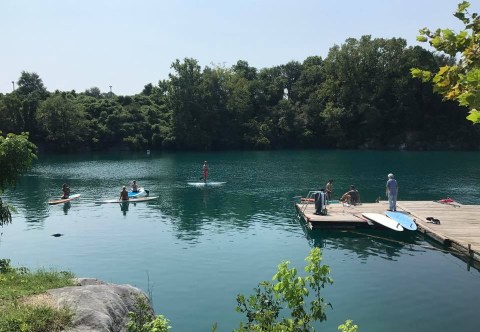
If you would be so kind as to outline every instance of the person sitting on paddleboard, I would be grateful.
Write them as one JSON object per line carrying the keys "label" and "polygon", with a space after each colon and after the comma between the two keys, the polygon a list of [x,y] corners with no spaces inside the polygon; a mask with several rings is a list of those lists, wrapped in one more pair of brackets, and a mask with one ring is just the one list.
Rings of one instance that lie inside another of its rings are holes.
{"label": "person sitting on paddleboard", "polygon": [[138,191],[138,186],[135,179],[134,181],[133,179],[133,182],[131,186],[132,190],[133,193],[137,193]]}
{"label": "person sitting on paddleboard", "polygon": [[123,201],[129,200],[128,193],[128,191],[127,191],[125,186],[124,185],[120,194],[120,198],[119,199]]}
{"label": "person sitting on paddleboard", "polygon": [[70,189],[69,187],[65,182],[62,187],[62,190],[63,194],[62,199],[68,199],[70,194]]}
{"label": "person sitting on paddleboard", "polygon": [[203,168],[203,179],[206,184],[208,177],[208,168],[207,161],[204,161]]}
{"label": "person sitting on paddleboard", "polygon": [[356,190],[354,185],[351,185],[349,191],[342,195],[341,200],[342,202],[347,203],[353,205],[357,205],[360,201],[360,196],[358,190]]}

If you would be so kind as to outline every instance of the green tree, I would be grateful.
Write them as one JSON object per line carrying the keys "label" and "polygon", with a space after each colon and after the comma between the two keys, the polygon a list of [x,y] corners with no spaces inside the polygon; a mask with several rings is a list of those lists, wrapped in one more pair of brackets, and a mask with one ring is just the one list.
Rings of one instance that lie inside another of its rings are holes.
{"label": "green tree", "polygon": [[[5,136],[0,134],[0,195],[7,187],[14,187],[20,176],[30,169],[33,161],[36,157],[36,146],[28,140],[28,133],[22,133],[18,135],[10,133]],[[12,207],[9,205],[4,203],[0,197],[0,227],[12,221],[11,215]]]}
{"label": "green tree", "polygon": [[34,137],[36,136],[37,132],[36,113],[38,109],[40,102],[46,99],[49,93],[44,85],[42,80],[38,74],[34,72],[30,73],[31,72],[22,71],[21,75],[17,83],[18,87],[15,92],[18,94],[22,102],[22,110],[24,122],[24,127],[20,130],[28,132]]}
{"label": "green tree", "polygon": [[177,147],[189,149],[203,149],[208,147],[208,128],[204,127],[205,106],[203,103],[200,89],[202,82],[202,72],[197,60],[186,57],[182,63],[178,59],[171,65],[175,72],[169,74],[170,82],[168,85],[168,106],[172,111],[172,138],[175,142]]}
{"label": "green tree", "polygon": [[462,1],[458,6],[454,16],[460,20],[465,24],[465,29],[457,33],[449,29],[438,29],[433,32],[426,28],[420,30],[421,35],[417,37],[417,41],[427,42],[438,51],[444,53],[453,58],[460,58],[457,62],[451,65],[443,65],[435,74],[431,71],[412,67],[411,72],[414,77],[422,79],[425,82],[432,82],[434,86],[434,90],[444,96],[445,100],[455,100],[462,106],[469,107],[470,113],[466,118],[474,123],[480,123],[480,16],[476,13],[469,13],[467,9],[470,7],[470,3],[466,1]]}
{"label": "green tree", "polygon": [[6,132],[19,133],[25,128],[25,122],[24,115],[22,111],[22,102],[17,93],[11,93],[4,96],[0,97],[0,131]]}
{"label": "green tree", "polygon": [[76,146],[77,143],[81,143],[88,133],[86,133],[86,123],[85,114],[83,106],[75,101],[75,98],[65,93],[56,94],[48,98],[41,104],[37,113],[37,120],[41,127],[47,141],[54,143],[62,150],[68,150]]}
{"label": "green tree", "polygon": [[[237,295],[237,311],[246,315],[247,323],[241,323],[237,332],[250,331],[283,331],[287,332],[300,331],[315,331],[312,323],[326,320],[326,309],[329,305],[321,295],[321,290],[328,284],[333,284],[333,279],[329,277],[330,267],[320,264],[322,259],[320,248],[313,248],[305,260],[308,262],[305,271],[309,275],[300,278],[295,268],[289,268],[289,261],[282,262],[278,267],[277,272],[273,277],[273,282],[267,281],[261,282],[255,290],[255,294],[248,297]],[[285,317],[279,317],[285,313]]]}

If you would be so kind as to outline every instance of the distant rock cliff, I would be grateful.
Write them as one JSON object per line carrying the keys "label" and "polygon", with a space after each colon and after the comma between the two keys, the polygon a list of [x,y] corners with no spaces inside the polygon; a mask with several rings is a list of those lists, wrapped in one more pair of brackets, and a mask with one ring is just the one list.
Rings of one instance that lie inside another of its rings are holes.
{"label": "distant rock cliff", "polygon": [[[141,290],[130,285],[119,285],[106,283],[97,279],[77,278],[75,287],[73,286],[50,290],[48,292],[52,297],[53,304],[60,308],[67,307],[74,312],[73,326],[68,332],[122,332],[127,331],[126,326],[128,319],[128,312],[133,312],[137,311],[137,297],[147,298],[146,294]],[[151,308],[152,316],[154,313],[153,308]]]}

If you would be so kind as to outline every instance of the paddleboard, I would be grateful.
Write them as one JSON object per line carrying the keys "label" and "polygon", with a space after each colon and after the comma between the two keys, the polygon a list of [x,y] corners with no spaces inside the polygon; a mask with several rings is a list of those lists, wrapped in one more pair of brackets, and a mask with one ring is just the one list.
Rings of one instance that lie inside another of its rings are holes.
{"label": "paddleboard", "polygon": [[118,203],[133,203],[144,202],[154,200],[158,198],[158,196],[148,196],[146,197],[130,198],[129,200],[111,199],[112,200],[97,201],[96,204]]}
{"label": "paddleboard", "polygon": [[226,184],[226,182],[218,182],[209,181],[205,182],[188,182],[187,184],[191,186],[201,187],[212,186],[220,186]]}
{"label": "paddleboard", "polygon": [[404,213],[401,212],[387,211],[386,214],[388,217],[394,220],[399,223],[402,227],[408,230],[414,231],[417,230],[417,226],[413,219],[408,215]]}
{"label": "paddleboard", "polygon": [[134,192],[130,191],[128,192],[128,196],[129,198],[136,197],[141,197],[146,196],[147,193],[146,192],[144,188],[142,187],[140,188],[139,188],[138,192]]}
{"label": "paddleboard", "polygon": [[375,222],[381,225],[396,231],[403,231],[403,227],[396,221],[390,218],[385,215],[377,213],[362,213],[362,216]]}
{"label": "paddleboard", "polygon": [[50,205],[52,205],[68,202],[76,198],[80,197],[80,194],[73,194],[75,195],[70,195],[69,198],[65,199],[60,199],[52,200],[48,201],[49,206]]}

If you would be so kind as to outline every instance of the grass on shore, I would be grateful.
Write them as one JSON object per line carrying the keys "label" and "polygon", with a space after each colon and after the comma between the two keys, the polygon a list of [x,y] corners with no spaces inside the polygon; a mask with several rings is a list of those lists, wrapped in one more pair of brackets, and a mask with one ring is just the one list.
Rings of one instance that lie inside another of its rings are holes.
{"label": "grass on shore", "polygon": [[72,319],[73,313],[65,308],[57,309],[51,298],[46,292],[49,289],[59,288],[72,285],[73,274],[69,272],[64,272],[48,271],[41,269],[35,272],[31,272],[25,268],[14,268],[10,266],[10,260],[4,259],[0,259],[0,332],[22,331],[37,332],[53,332],[65,330],[70,324]]}

